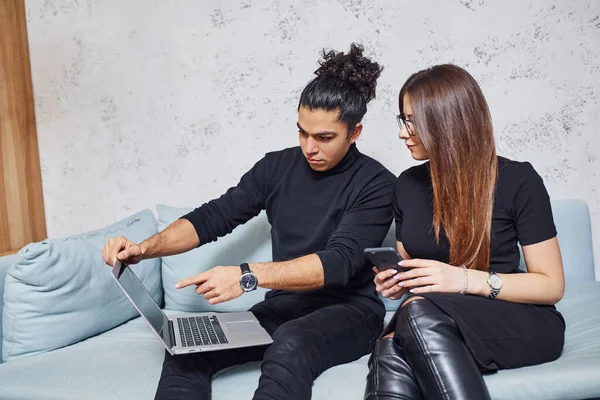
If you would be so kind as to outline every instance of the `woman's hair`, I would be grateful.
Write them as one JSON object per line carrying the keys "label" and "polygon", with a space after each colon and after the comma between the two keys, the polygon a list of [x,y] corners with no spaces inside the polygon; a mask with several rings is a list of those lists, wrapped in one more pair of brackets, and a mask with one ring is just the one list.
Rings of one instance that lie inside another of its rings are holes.
{"label": "woman's hair", "polygon": [[433,196],[433,225],[436,238],[439,244],[440,230],[444,231],[450,246],[450,263],[454,265],[464,265],[469,268],[487,271],[489,267],[491,247],[491,229],[497,173],[497,160],[490,113],[487,103],[479,86],[473,77],[463,69],[454,65],[438,65],[413,74],[402,87],[399,98],[400,110],[403,114],[403,96],[408,95],[412,109],[415,131],[429,156]]}
{"label": "woman's hair", "polygon": [[339,111],[339,120],[346,123],[349,133],[353,130],[356,124],[360,122],[367,110],[367,103],[375,97],[376,82],[383,68],[378,64],[363,56],[364,47],[353,42],[348,53],[338,52],[331,50],[327,52],[323,50],[322,54],[323,60],[319,61],[320,67],[314,72],[317,76],[305,87],[300,97],[298,109],[303,105],[312,110]]}

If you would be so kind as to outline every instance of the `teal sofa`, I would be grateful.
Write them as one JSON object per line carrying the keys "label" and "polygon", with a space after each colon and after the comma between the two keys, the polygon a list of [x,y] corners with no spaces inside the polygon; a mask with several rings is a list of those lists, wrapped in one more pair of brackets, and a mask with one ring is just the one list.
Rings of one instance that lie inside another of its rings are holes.
{"label": "teal sofa", "polygon": [[[141,319],[130,315],[124,323],[75,343],[63,343],[60,348],[12,357],[7,356],[10,349],[2,349],[4,362],[0,364],[0,400],[51,399],[152,399],[160,373],[165,351]],[[590,218],[586,204],[577,200],[553,201],[553,207],[564,263],[567,284],[564,298],[557,306],[567,321],[566,342],[562,355],[556,361],[536,366],[504,371],[484,377],[494,400],[539,399],[600,399],[600,282],[595,281]],[[262,213],[258,218],[236,229],[233,234],[203,248],[194,250],[197,254],[164,258],[152,272],[161,278],[166,308],[181,305],[181,310],[166,310],[171,315],[191,310],[199,300],[189,295],[184,298],[172,286],[176,277],[165,274],[166,269],[181,266],[180,276],[221,263],[235,264],[241,261],[270,259],[269,227]],[[323,400],[337,399],[344,400],[362,399],[367,371],[367,355],[354,362],[332,368],[321,375],[314,383],[312,399]],[[260,363],[250,363],[226,370],[215,377],[213,385],[213,400],[250,399],[258,381]],[[10,292],[19,276],[16,265],[24,254],[0,257],[0,298],[15,299]],[[261,292],[249,297],[244,297],[215,309],[221,311],[245,309],[260,298]],[[157,230],[161,228],[186,210],[159,206]],[[31,333],[30,341],[42,340],[44,335],[62,335],[56,328]],[[13,335],[14,322],[4,315],[4,335]],[[388,320],[397,306],[397,302],[385,301]],[[63,329],[76,329],[81,322],[74,318]],[[47,304],[48,313],[58,312],[60,304]],[[391,229],[385,244],[394,245],[393,233]],[[111,309],[98,313],[98,319],[110,314]],[[0,311],[9,304],[0,303]],[[7,292],[4,292],[5,275]],[[47,295],[41,291],[36,296]]]}

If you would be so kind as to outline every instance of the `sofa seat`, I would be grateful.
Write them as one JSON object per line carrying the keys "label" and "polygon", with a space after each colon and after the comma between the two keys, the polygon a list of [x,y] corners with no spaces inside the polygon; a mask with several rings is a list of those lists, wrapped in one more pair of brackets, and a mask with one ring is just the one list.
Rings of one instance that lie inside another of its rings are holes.
{"label": "sofa seat", "polygon": [[[152,399],[157,384],[164,355],[163,348],[139,317],[110,331],[68,347],[35,356],[15,360],[0,364],[0,400],[50,399],[62,400],[75,399]],[[494,400],[539,399],[582,399],[591,398],[600,391],[600,289],[600,282],[572,282],[567,288],[565,296],[558,306],[567,318],[567,337],[563,354],[557,361],[533,367],[504,371],[484,377]],[[330,369],[315,381],[312,399],[319,400],[341,399],[345,400],[362,399],[367,371],[368,355],[356,361]],[[213,384],[213,399],[251,399],[259,378],[259,363],[255,362],[231,368],[217,375]],[[386,320],[393,314],[388,311]],[[171,316],[178,313],[166,312]]]}
{"label": "sofa seat", "polygon": [[494,400],[501,400],[573,399],[599,399],[600,386],[600,282],[596,281],[574,282],[567,285],[563,299],[557,304],[557,308],[566,319],[566,332],[564,349],[560,357],[556,361],[535,366],[502,371],[484,377]]}

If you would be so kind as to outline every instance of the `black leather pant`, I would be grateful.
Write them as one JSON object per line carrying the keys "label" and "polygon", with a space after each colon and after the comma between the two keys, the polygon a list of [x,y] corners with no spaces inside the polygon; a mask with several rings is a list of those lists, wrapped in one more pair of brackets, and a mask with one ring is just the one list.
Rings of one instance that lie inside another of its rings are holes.
{"label": "black leather pant", "polygon": [[382,328],[382,321],[369,307],[359,304],[341,303],[337,300],[295,295],[278,295],[257,304],[251,310],[265,329],[271,334],[274,341],[271,345],[266,346],[173,356],[166,354],[155,399],[211,399],[211,380],[214,373],[227,367],[253,361],[262,361],[259,385],[254,394],[254,399],[286,400],[301,399],[307,400],[311,398],[313,381],[325,370],[336,365],[353,361],[370,352]]}
{"label": "black leather pant", "polygon": [[402,307],[397,315],[395,337],[379,339],[369,362],[370,368],[365,396],[365,400],[462,400],[473,399],[484,400],[491,399],[482,376],[453,319],[427,299],[417,299]]}

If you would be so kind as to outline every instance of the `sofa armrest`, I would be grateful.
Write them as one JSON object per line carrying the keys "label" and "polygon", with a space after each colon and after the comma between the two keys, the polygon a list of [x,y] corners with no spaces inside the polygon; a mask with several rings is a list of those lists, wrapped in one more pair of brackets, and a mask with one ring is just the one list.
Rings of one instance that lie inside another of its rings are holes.
{"label": "sofa armrest", "polygon": [[[584,201],[573,199],[567,199],[565,200],[554,200],[551,202],[555,224],[558,234],[557,236],[562,256],[565,278],[566,283],[586,281],[595,281],[595,272],[593,248],[591,221],[589,210],[587,205]],[[521,247],[519,246],[521,259],[520,264],[520,269],[527,271]]]}
{"label": "sofa armrest", "polygon": [[587,204],[580,200],[570,199],[568,200],[558,200],[552,201],[552,205],[553,213],[558,234],[558,239],[561,250],[565,275],[565,279],[567,283],[580,281],[595,281],[593,245],[592,240],[591,218]]}
{"label": "sofa armrest", "polygon": [[[16,254],[5,256],[0,257],[0,355],[3,337],[2,324],[2,316],[4,305],[4,285],[6,273],[8,269],[11,265],[17,261],[19,256]],[[0,364],[2,361],[2,357],[0,357]]]}

